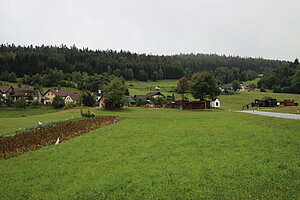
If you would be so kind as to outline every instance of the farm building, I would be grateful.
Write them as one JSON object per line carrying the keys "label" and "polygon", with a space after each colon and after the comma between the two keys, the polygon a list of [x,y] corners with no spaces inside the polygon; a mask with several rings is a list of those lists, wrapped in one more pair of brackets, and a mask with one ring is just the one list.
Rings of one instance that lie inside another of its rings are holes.
{"label": "farm building", "polygon": [[255,103],[256,107],[273,107],[277,106],[277,99],[273,98],[273,99],[271,98],[267,98],[269,99],[258,100],[260,99],[255,99],[254,105]]}
{"label": "farm building", "polygon": [[207,109],[211,108],[210,103],[210,101],[175,101],[173,102],[169,102],[165,104],[164,105],[165,108],[169,108],[182,109]]}
{"label": "farm building", "polygon": [[298,103],[294,102],[294,100],[292,99],[287,99],[283,101],[277,101],[277,99],[273,98],[265,98],[267,99],[258,100],[260,99],[255,99],[255,102],[252,102],[242,107],[243,110],[248,109],[254,107],[268,107],[285,106],[298,106]]}
{"label": "farm building", "polygon": [[220,108],[220,100],[218,99],[216,99],[211,102],[211,107],[214,108]]}
{"label": "farm building", "polygon": [[294,102],[294,99],[285,99],[285,100],[278,102],[277,103],[278,106],[298,106],[298,103]]}

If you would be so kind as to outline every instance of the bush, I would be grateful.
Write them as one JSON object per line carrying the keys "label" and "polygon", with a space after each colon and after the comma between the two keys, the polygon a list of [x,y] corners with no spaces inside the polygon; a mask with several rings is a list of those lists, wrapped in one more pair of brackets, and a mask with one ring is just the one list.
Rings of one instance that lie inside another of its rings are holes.
{"label": "bush", "polygon": [[266,90],[262,88],[261,87],[260,92],[266,92]]}
{"label": "bush", "polygon": [[65,106],[65,103],[62,97],[58,96],[55,96],[53,100],[52,105],[54,108],[61,108]]}
{"label": "bush", "polygon": [[95,117],[95,113],[92,112],[88,109],[87,111],[83,111],[81,108],[81,112],[80,110],[81,114],[81,116],[84,117],[90,118],[91,117]]}
{"label": "bush", "polygon": [[20,98],[22,99],[17,100],[14,105],[15,105],[16,108],[24,108],[25,110],[26,106],[26,100],[24,98]]}
{"label": "bush", "polygon": [[94,97],[91,93],[85,92],[87,93],[82,94],[81,99],[82,97],[82,104],[85,106],[91,107],[94,106],[96,101],[95,101]]}
{"label": "bush", "polygon": [[36,100],[32,102],[31,105],[32,107],[36,108],[40,106],[41,105],[39,101],[40,100]]}
{"label": "bush", "polygon": [[281,93],[282,91],[281,87],[279,86],[273,86],[273,92],[276,93]]}
{"label": "bush", "polygon": [[72,103],[68,103],[66,104],[65,104],[64,108],[65,110],[68,109],[75,107],[76,107],[76,104]]}

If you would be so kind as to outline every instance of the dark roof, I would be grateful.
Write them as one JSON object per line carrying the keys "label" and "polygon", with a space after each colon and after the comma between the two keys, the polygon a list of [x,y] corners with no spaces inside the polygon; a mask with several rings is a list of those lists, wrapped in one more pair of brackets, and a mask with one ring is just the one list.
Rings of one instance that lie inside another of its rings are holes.
{"label": "dark roof", "polygon": [[125,96],[125,98],[127,98],[130,104],[131,103],[136,103],[134,99],[130,96]]}
{"label": "dark roof", "polygon": [[14,88],[14,92],[23,91],[33,91],[36,89],[34,88]]}
{"label": "dark roof", "polygon": [[149,92],[151,93],[147,93],[146,95],[136,95],[134,96],[135,98],[144,99],[146,100],[147,99],[150,97],[158,95],[160,95],[164,97],[164,95],[160,92]]}
{"label": "dark roof", "polygon": [[74,92],[63,90],[49,89],[45,94],[49,91],[53,92],[55,95],[65,97],[68,95],[78,95],[76,94],[78,93]]}
{"label": "dark roof", "polygon": [[147,97],[151,96],[160,95],[165,96],[160,92],[151,92],[145,95],[149,96]]}
{"label": "dark roof", "polygon": [[135,95],[134,97],[139,99],[143,99],[146,100],[148,96],[146,95]]}
{"label": "dark roof", "polygon": [[14,89],[13,88],[12,86],[0,86],[0,90],[4,93],[7,93],[10,88]]}
{"label": "dark roof", "polygon": [[33,97],[34,96],[32,92],[31,93],[23,92],[20,92],[16,93],[10,96],[15,97]]}

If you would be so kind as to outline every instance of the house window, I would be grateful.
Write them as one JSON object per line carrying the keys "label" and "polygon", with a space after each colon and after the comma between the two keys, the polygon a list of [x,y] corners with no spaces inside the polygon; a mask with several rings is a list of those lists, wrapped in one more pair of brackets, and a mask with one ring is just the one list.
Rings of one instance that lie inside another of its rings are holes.
{"label": "house window", "polygon": [[216,106],[218,106],[218,102],[216,102]]}

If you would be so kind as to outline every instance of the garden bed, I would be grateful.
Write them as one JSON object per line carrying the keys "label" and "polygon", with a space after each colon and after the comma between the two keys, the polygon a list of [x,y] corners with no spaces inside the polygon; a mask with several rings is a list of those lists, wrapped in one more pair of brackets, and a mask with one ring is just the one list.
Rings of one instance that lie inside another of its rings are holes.
{"label": "garden bed", "polygon": [[119,121],[124,118],[113,116],[97,116],[95,117],[87,118],[79,120],[56,124],[40,128],[35,129],[30,131],[24,132],[11,136],[4,137],[0,137],[0,151],[1,157],[5,159],[18,155],[22,153],[40,148],[44,146],[50,145],[54,144],[59,137],[60,142],[80,135],[103,126],[108,125],[114,123],[115,120]]}

